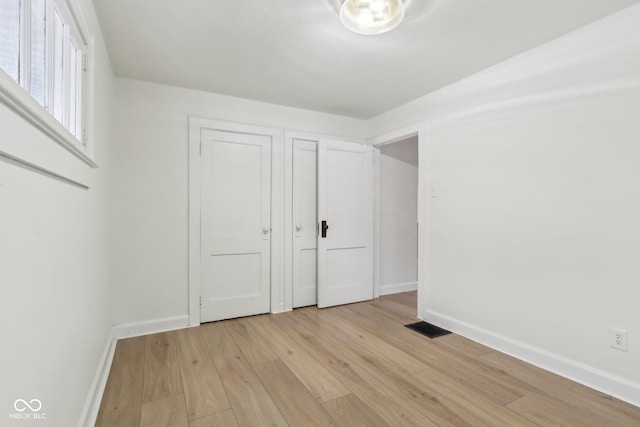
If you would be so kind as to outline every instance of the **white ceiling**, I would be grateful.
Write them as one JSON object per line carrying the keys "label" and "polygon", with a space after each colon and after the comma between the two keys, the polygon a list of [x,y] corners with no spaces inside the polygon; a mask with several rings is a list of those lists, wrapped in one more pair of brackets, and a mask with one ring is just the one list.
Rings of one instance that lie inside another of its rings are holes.
{"label": "white ceiling", "polygon": [[365,119],[382,113],[623,8],[640,0],[408,0],[405,22],[395,30],[379,36],[361,36],[349,32],[339,23],[337,0],[95,0],[113,67],[117,76],[161,83]]}

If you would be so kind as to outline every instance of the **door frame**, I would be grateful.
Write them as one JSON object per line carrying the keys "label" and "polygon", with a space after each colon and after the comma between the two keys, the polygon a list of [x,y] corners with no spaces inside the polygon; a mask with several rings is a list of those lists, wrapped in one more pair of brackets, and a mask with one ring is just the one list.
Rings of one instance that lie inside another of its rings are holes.
{"label": "door frame", "polygon": [[201,248],[201,160],[200,153],[201,133],[202,129],[267,136],[271,138],[271,229],[270,290],[270,313],[284,312],[284,295],[285,291],[283,277],[284,264],[283,255],[283,197],[284,165],[283,134],[282,129],[189,116],[188,121],[189,135],[188,158],[188,266],[188,296],[189,326],[200,326]]}
{"label": "door frame", "polygon": [[377,136],[368,140],[374,149],[374,243],[373,247],[374,253],[374,298],[378,298],[380,290],[380,174],[380,148],[386,145],[401,141],[414,136],[418,137],[419,164],[418,169],[418,208],[417,216],[419,225],[418,236],[418,276],[416,318],[423,319],[424,307],[423,297],[428,289],[428,278],[426,269],[423,265],[427,266],[428,258],[427,253],[428,249],[427,242],[427,210],[422,206],[426,206],[426,200],[422,190],[430,186],[421,184],[421,176],[427,166],[427,158],[428,148],[427,144],[428,126],[423,124],[415,124]]}

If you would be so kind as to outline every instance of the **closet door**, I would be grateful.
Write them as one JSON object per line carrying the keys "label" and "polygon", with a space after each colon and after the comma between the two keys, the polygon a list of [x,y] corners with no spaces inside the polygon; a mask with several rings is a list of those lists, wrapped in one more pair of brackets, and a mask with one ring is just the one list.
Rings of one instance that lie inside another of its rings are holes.
{"label": "closet door", "polygon": [[270,272],[271,140],[269,136],[203,129],[201,135],[201,321],[205,322],[270,312]]}
{"label": "closet door", "polygon": [[318,307],[326,307],[373,299],[373,167],[372,148],[342,141],[320,140],[318,144],[318,220],[319,224],[318,247]]}
{"label": "closet door", "polygon": [[292,258],[293,308],[308,306],[317,304],[317,274],[316,270],[317,246],[316,236],[317,212],[316,182],[317,168],[317,142],[299,139],[293,139],[293,192],[292,196],[293,216],[293,240],[292,244],[293,250]]}

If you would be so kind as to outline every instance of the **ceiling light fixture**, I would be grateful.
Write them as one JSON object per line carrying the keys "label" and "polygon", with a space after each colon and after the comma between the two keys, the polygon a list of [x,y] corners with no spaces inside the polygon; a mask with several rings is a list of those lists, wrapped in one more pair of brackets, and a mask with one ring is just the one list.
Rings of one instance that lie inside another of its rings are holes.
{"label": "ceiling light fixture", "polygon": [[340,18],[343,25],[348,29],[356,33],[366,35],[375,35],[390,31],[398,26],[404,18],[405,8],[403,0],[345,0],[340,9]]}

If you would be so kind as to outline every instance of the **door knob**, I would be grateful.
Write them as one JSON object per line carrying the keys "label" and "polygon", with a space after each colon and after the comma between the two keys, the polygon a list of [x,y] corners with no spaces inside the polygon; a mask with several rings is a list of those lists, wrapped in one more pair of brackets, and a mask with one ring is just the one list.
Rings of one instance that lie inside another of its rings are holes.
{"label": "door knob", "polygon": [[301,226],[300,224],[296,224],[295,228],[296,230],[296,232],[300,232],[301,230]]}
{"label": "door knob", "polygon": [[329,227],[326,220],[323,220],[321,223],[321,236],[322,238],[326,238],[327,236],[327,231],[329,228]]}
{"label": "door knob", "polygon": [[265,235],[269,233],[269,228],[264,227],[262,230],[263,234]]}

